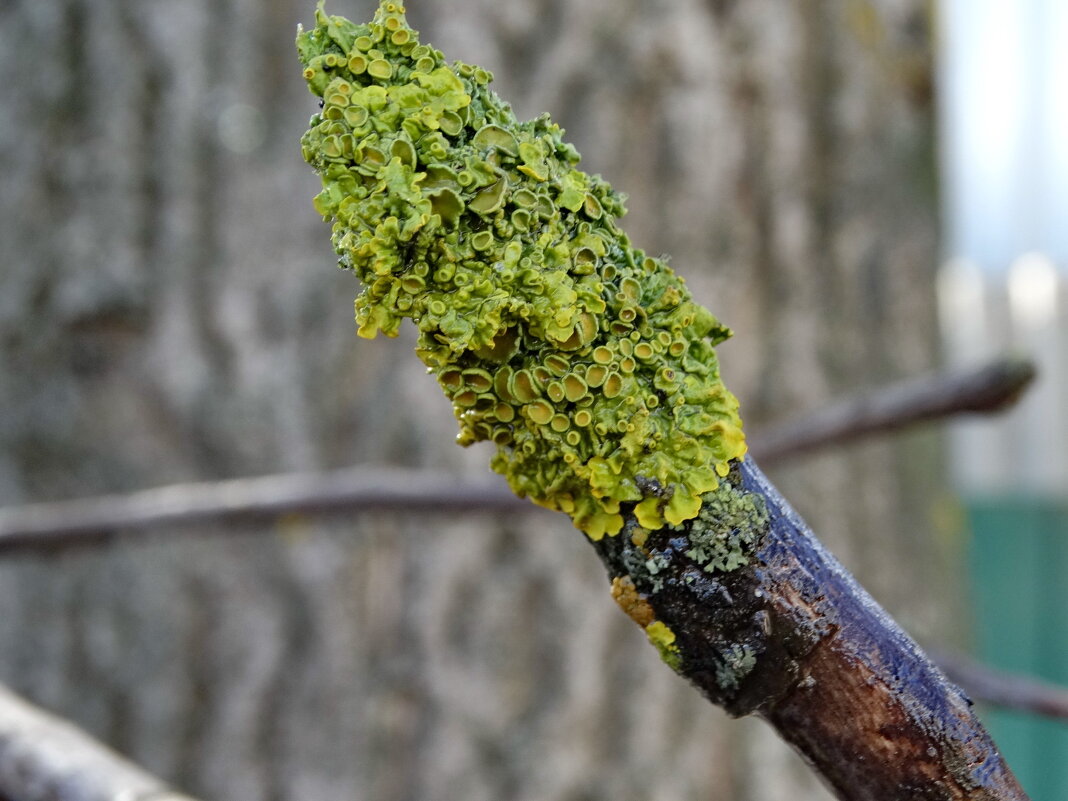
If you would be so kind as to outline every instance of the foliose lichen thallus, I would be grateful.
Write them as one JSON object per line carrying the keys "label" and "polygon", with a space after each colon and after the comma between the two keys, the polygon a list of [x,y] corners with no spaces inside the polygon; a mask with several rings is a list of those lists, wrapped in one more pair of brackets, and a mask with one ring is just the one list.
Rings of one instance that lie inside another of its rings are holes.
{"label": "foliose lichen thallus", "polygon": [[622,197],[602,179],[578,170],[579,155],[547,115],[523,123],[488,87],[493,77],[484,69],[459,62],[448,63],[409,27],[401,3],[382,2],[371,24],[358,24],[317,10],[315,28],[298,33],[297,44],[309,89],[323,101],[302,140],[303,157],[323,178],[314,207],[333,224],[332,240],[342,265],[355,271],[365,287],[355,303],[360,335],[395,335],[403,317],[413,320],[419,331],[417,351],[455,407],[461,445],[487,440],[498,446],[492,464],[518,494],[567,513],[592,540],[621,531],[624,509],[632,509],[642,527],[654,528],[695,518],[703,500],[746,449],[735,399],[722,384],[713,347],[729,335],[664,262],[633,247],[616,222],[625,213]]}

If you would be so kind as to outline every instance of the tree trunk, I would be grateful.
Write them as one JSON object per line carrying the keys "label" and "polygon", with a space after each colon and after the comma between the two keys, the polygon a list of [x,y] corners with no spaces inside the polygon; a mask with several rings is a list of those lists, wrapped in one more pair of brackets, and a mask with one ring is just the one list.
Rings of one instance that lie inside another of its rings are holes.
{"label": "tree trunk", "polygon": [[[729,722],[668,671],[607,596],[602,569],[566,519],[540,513],[506,520],[375,513],[332,522],[290,516],[274,523],[163,529],[150,541],[4,558],[0,573],[0,681],[79,723],[177,786],[206,798],[610,798],[822,799],[827,794],[760,722]],[[133,0],[45,0],[0,5],[1,105],[0,270],[0,502],[15,503],[136,489],[161,483],[386,462],[468,473],[485,469],[486,453],[451,446],[455,421],[410,352],[412,337],[360,348],[352,335],[352,277],[334,270],[325,230],[309,204],[317,184],[300,160],[297,141],[315,104],[301,84],[291,41],[296,23],[311,21],[311,2],[147,4]],[[645,250],[669,251],[698,296],[737,331],[720,353],[749,425],[813,407],[842,392],[929,368],[936,353],[931,280],[935,258],[928,22],[920,1],[669,2],[413,2],[411,22],[446,53],[491,67],[521,117],[551,110],[595,170],[631,196],[627,231]],[[923,637],[953,637],[957,612],[943,540],[929,535],[939,491],[937,445],[926,435],[870,444],[773,476],[881,601]],[[335,13],[367,19],[372,3],[338,3]]]}

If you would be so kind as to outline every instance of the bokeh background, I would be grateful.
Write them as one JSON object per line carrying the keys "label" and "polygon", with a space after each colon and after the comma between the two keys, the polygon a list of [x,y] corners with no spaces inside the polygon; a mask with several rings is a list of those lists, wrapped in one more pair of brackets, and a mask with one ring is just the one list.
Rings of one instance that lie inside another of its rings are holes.
{"label": "bokeh background", "polygon": [[[167,528],[92,546],[0,557],[0,681],[88,730],[195,796],[233,801],[446,799],[816,801],[830,796],[760,721],[730,721],[666,668],[610,599],[598,560],[565,518],[534,510],[525,515],[385,513]],[[326,227],[310,206],[318,180],[300,159],[298,140],[316,104],[301,80],[292,42],[297,22],[312,22],[313,3],[293,0],[0,0],[0,506],[133,490],[168,483],[364,465],[397,465],[471,477],[487,472],[488,451],[455,447],[452,412],[413,354],[410,328],[396,340],[358,341],[351,315],[357,280],[336,268]],[[411,0],[409,21],[448,56],[487,66],[521,118],[550,110],[585,157],[584,165],[630,195],[627,232],[646,251],[672,254],[672,264],[736,335],[719,353],[750,429],[815,409],[830,400],[931,369],[943,361],[935,282],[941,257],[934,69],[936,14],[928,0],[471,0]],[[772,478],[849,568],[922,641],[956,649],[971,641],[961,508],[946,479],[948,458],[941,432],[927,429],[859,444],[774,469]],[[333,0],[328,11],[369,20],[371,0]]]}
{"label": "bokeh background", "polygon": [[[974,645],[986,663],[1068,684],[1068,464],[1068,48],[1068,5],[1058,0],[1028,0],[1017,2],[943,0],[938,95],[945,260],[938,281],[944,355],[951,364],[969,363],[1006,349],[1027,354],[1039,364],[1039,379],[1013,411],[996,422],[958,421],[949,427],[948,449],[952,480],[965,509]],[[988,715],[993,734],[1035,801],[1051,801],[1068,796],[1068,726],[1012,711],[994,710]]]}

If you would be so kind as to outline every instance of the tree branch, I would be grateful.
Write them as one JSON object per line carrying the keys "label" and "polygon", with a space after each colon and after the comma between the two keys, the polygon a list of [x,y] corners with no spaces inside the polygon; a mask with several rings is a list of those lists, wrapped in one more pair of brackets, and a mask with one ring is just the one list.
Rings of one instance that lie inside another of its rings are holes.
{"label": "tree branch", "polygon": [[1055,684],[1010,672],[989,667],[960,654],[937,651],[932,654],[934,659],[951,680],[961,685],[974,700],[1002,708],[1025,712],[1055,719],[1068,720],[1068,689]]}
{"label": "tree branch", "polygon": [[[708,698],[736,716],[755,714],[769,722],[846,801],[977,800],[1020,801],[1025,795],[984,730],[967,699],[824,548],[748,457],[731,472],[736,492],[762,497],[769,515],[747,566],[712,573],[694,560],[695,531],[661,530],[641,539],[640,547],[624,533],[595,543],[616,588],[631,581],[644,591],[624,604],[677,671],[692,681]],[[661,623],[672,633],[668,639],[650,629]],[[637,547],[645,567],[634,556]]]}
{"label": "tree branch", "polygon": [[[359,467],[333,471],[245,478],[214,482],[177,484],[127,494],[0,508],[0,549],[58,547],[98,542],[121,530],[141,530],[171,524],[198,523],[219,518],[268,518],[291,513],[316,514],[393,509],[442,513],[486,511],[532,511],[536,508],[516,498],[499,480],[458,480],[441,472]],[[856,439],[966,412],[991,413],[1013,404],[1033,378],[1036,370],[1030,361],[1005,359],[968,372],[933,375],[894,384],[873,393],[839,402],[822,410],[750,435],[750,453],[765,464]]]}
{"label": "tree branch", "polygon": [[[748,567],[712,576],[693,560],[694,528],[655,532],[638,546],[624,533],[595,544],[611,575],[616,599],[642,624],[671,664],[732,714],[761,714],[812,763],[847,800],[913,798],[894,794],[901,786],[936,799],[1025,799],[976,718],[969,703],[821,546],[749,459],[735,466],[731,479],[744,492],[762,497],[771,517]],[[139,493],[0,511],[0,548],[91,542],[117,529],[194,522],[210,518],[379,509],[454,511],[530,509],[497,483],[460,484],[439,474],[357,469],[329,473],[278,476],[166,487]],[[799,453],[816,446],[814,430],[829,444],[961,411],[990,411],[1013,401],[1034,375],[1029,363],[1001,362],[973,373],[910,382],[888,390],[888,403],[871,398],[848,401],[763,439],[758,449],[771,456]],[[960,672],[977,697],[1046,713],[1061,711],[1048,688],[1044,694],[1015,677]],[[666,628],[653,634],[657,620]]]}
{"label": "tree branch", "polygon": [[532,506],[514,496],[502,482],[494,480],[459,480],[443,472],[361,467],[327,472],[280,475],[172,485],[130,493],[0,509],[0,551],[19,548],[65,547],[99,542],[123,530],[147,530],[165,525],[201,523],[215,519],[272,518],[291,513],[323,514],[390,509],[438,514],[530,510]]}
{"label": "tree branch", "polygon": [[[541,510],[517,498],[498,481],[457,481],[439,472],[375,468],[353,468],[334,472],[270,476],[226,481],[173,485],[135,493],[0,509],[0,552],[22,549],[58,548],[99,543],[122,531],[150,532],[161,525],[192,524],[220,519],[262,519],[290,513],[349,514],[355,511],[394,510],[465,513],[491,512],[537,513]],[[940,653],[935,661],[974,698],[990,704],[1049,717],[1068,718],[1068,691],[1055,685],[1038,683],[1026,676],[991,670],[960,655]]]}
{"label": "tree branch", "polygon": [[1029,359],[1005,358],[973,370],[934,374],[904,381],[829,405],[818,411],[755,432],[749,436],[750,454],[764,464],[772,464],[816,450],[852,441],[867,436],[895,431],[912,425],[967,413],[988,414],[999,412],[1015,404],[1036,376],[1036,367]]}
{"label": "tree branch", "polygon": [[78,728],[31,705],[0,686],[0,798],[12,801],[195,801],[190,797],[179,793],[94,740]]}

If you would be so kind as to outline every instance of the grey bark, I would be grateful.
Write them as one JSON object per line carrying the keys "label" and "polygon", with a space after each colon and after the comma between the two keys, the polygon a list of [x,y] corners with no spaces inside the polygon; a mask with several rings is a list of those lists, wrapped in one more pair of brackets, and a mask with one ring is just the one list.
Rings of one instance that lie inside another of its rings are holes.
{"label": "grey bark", "polygon": [[[0,680],[84,727],[193,795],[234,800],[346,797],[377,799],[815,799],[827,796],[760,722],[728,722],[660,664],[638,630],[611,603],[597,559],[565,520],[545,516],[430,524],[424,515],[368,514],[329,523],[295,517],[234,526],[221,538],[205,525],[142,542],[57,553],[7,555],[0,567]],[[316,186],[295,145],[314,104],[301,83],[291,42],[296,23],[311,17],[311,2],[44,0],[0,3],[0,271],[0,502],[21,504],[171,483],[382,462],[480,475],[488,453],[453,448],[451,413],[410,352],[411,338],[366,346],[352,334],[353,278],[334,270],[325,229],[309,206]],[[628,229],[640,247],[669,253],[701,299],[735,328],[738,338],[721,349],[726,378],[753,424],[818,406],[840,393],[928,369],[933,362],[934,193],[931,185],[930,30],[921,1],[700,1],[410,3],[411,22],[451,57],[487,65],[522,117],[551,110],[596,170],[631,195]],[[937,444],[927,435],[863,446],[772,477],[882,602],[920,636],[949,637],[956,627],[946,554],[930,532],[939,494]],[[365,19],[373,4],[337,2],[329,10]]]}

